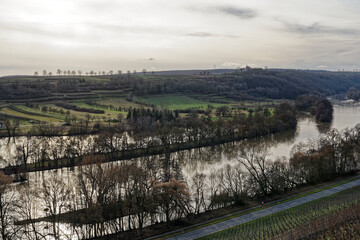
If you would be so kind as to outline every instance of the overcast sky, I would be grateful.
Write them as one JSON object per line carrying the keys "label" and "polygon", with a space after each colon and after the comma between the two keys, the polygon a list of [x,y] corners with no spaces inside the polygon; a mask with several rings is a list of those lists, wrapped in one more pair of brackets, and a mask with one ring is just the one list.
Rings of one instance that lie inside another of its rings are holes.
{"label": "overcast sky", "polygon": [[45,69],[54,73],[59,68],[63,70],[101,71],[106,70],[153,70],[214,68],[233,68],[246,65],[262,67],[320,69],[334,70],[341,69],[360,69],[360,0],[354,0],[232,0],[171,0],[19,0],[0,0],[0,75],[19,74],[30,74]]}

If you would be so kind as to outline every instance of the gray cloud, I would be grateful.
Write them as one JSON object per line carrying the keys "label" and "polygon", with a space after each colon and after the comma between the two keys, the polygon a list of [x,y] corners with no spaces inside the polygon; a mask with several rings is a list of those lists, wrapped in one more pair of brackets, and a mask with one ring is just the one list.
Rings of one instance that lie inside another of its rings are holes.
{"label": "gray cloud", "polygon": [[233,38],[237,38],[240,36],[232,35],[216,34],[208,32],[194,32],[190,33],[184,35],[186,36],[195,37],[202,37],[206,38],[207,37],[222,37]]}
{"label": "gray cloud", "polygon": [[331,34],[348,35],[352,35],[360,33],[357,29],[343,28],[339,28],[323,25],[317,22],[314,23],[309,25],[305,25],[297,23],[293,23],[286,21],[278,19],[277,20],[282,23],[285,28],[286,31],[302,34]]}
{"label": "gray cloud", "polygon": [[227,15],[233,17],[235,17],[246,20],[247,19],[251,19],[257,17],[258,15],[256,11],[252,9],[248,8],[241,8],[234,6],[227,5],[227,6],[212,5],[203,7],[204,6],[192,5],[188,5],[190,6],[186,6],[186,9],[191,11],[200,12],[206,14],[219,15],[219,13],[222,13],[222,15]]}
{"label": "gray cloud", "polygon": [[239,8],[231,6],[226,6],[224,7],[218,7],[217,9],[222,12],[229,15],[237,17],[243,19],[251,19],[256,17],[257,15],[257,14],[254,10],[245,8]]}
{"label": "gray cloud", "polygon": [[138,59],[135,61],[146,62],[150,62],[155,61],[155,58],[151,57],[150,58],[142,59]]}
{"label": "gray cloud", "polygon": [[211,37],[215,36],[214,34],[206,32],[196,32],[192,33],[186,34],[187,36],[198,37]]}

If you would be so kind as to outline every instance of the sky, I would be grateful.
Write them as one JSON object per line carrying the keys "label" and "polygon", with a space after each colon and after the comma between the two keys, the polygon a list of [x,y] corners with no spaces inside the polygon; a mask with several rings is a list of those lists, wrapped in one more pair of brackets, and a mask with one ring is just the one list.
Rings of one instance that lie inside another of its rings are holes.
{"label": "sky", "polygon": [[57,69],[68,70],[96,71],[143,70],[153,71],[179,69],[192,69],[235,68],[247,65],[255,67],[336,70],[341,69],[349,70],[360,69],[360,0],[220,0],[55,0],[0,0],[0,75],[31,74],[45,70],[55,73]]}

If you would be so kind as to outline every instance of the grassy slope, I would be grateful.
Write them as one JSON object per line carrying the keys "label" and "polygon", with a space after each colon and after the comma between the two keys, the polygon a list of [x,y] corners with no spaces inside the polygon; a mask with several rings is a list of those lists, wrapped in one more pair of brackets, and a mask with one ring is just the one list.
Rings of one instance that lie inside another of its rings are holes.
{"label": "grassy slope", "polygon": [[20,117],[25,118],[31,119],[39,121],[50,122],[58,122],[58,120],[54,118],[41,116],[39,115],[32,115],[17,111],[6,107],[6,108],[1,109],[1,112],[9,115],[12,116]]}
{"label": "grassy slope", "polygon": [[222,104],[214,103],[198,100],[187,96],[177,95],[168,95],[164,96],[156,96],[152,97],[140,98],[138,100],[147,104],[155,105],[162,108],[166,108],[172,110],[176,110],[176,109],[180,110],[185,109],[207,109],[208,105],[211,105],[215,107],[218,107],[225,104]]}
{"label": "grassy slope", "polygon": [[129,108],[131,107],[136,108],[140,108],[145,106],[136,103],[127,101],[125,98],[126,97],[115,97],[111,98],[109,97],[105,97],[103,98],[95,101],[103,105],[111,105],[117,108],[121,107],[124,108]]}

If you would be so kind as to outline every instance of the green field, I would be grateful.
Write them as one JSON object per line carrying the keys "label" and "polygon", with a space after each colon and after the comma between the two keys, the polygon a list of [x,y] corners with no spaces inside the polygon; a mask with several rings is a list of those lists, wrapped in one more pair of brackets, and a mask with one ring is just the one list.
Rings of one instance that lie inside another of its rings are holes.
{"label": "green field", "polygon": [[145,107],[142,105],[137,103],[126,101],[125,96],[123,97],[106,97],[94,100],[98,103],[104,105],[111,105],[117,108],[121,107],[124,108],[131,108],[129,107],[136,108],[140,108]]}
{"label": "green field", "polygon": [[54,117],[37,114],[35,112],[33,113],[27,113],[24,111],[13,109],[8,107],[4,107],[6,108],[1,109],[1,113],[8,114],[6,115],[13,116],[23,118],[31,120],[41,121],[46,122],[59,122],[59,119],[54,118]]}
{"label": "green field", "polygon": [[214,107],[219,107],[223,105],[225,104],[223,104],[213,103],[195,99],[187,96],[179,95],[167,95],[165,96],[158,96],[142,98],[138,98],[138,101],[143,102],[147,104],[154,105],[161,108],[173,110],[197,109],[207,109],[210,104]]}
{"label": "green field", "polygon": [[360,203],[360,187],[355,187],[355,188],[344,191],[334,195],[311,202],[277,213],[231,228],[200,238],[201,240],[208,239],[258,239],[258,240],[271,238],[284,233],[290,230],[304,225],[315,220],[325,218],[330,215],[333,214],[342,209],[347,208]]}
{"label": "green field", "polygon": [[[87,96],[77,95],[78,99],[67,100],[63,101],[69,104],[84,108],[90,109],[103,110],[104,114],[89,113],[93,122],[97,121],[102,122],[112,122],[119,118],[126,118],[128,109],[133,108],[150,108],[153,106],[160,109],[179,110],[206,110],[209,106],[216,108],[226,105],[231,109],[232,107],[239,108],[256,108],[260,106],[269,108],[275,102],[270,100],[261,102],[253,101],[243,101],[237,102],[220,96],[212,95],[193,95],[189,96],[181,95],[156,95],[145,97],[139,97],[130,95],[130,101],[128,96],[131,92],[131,89],[127,89],[128,93],[126,94],[121,90],[111,90],[93,91],[91,96]],[[21,128],[40,122],[60,124],[65,122],[67,109],[57,106],[57,100],[50,100],[42,99],[37,102],[34,101],[30,104],[23,101],[7,102],[1,102],[0,107],[0,117],[4,118],[21,120]],[[70,110],[70,117],[72,122],[83,121],[88,113],[80,111]],[[248,114],[246,110],[232,110],[233,114],[241,112]],[[41,111],[45,106],[49,109],[57,110],[55,111]],[[212,119],[216,119],[215,110],[212,110]],[[181,116],[185,116],[187,113],[180,113]],[[90,104],[89,101],[94,102],[94,104]]]}

